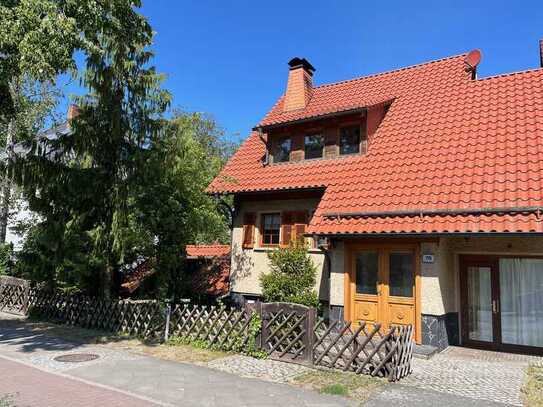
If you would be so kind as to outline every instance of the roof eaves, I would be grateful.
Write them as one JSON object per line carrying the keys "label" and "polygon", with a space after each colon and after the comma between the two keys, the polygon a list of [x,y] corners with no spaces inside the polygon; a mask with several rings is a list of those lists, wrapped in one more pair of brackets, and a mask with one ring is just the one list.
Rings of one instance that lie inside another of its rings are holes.
{"label": "roof eaves", "polygon": [[252,128],[253,131],[260,131],[283,127],[289,125],[305,123],[317,120],[322,120],[354,114],[363,112],[370,108],[379,106],[392,104],[396,97],[387,97],[376,101],[372,101],[368,103],[364,103],[363,106],[321,114],[317,114],[293,120],[281,121],[280,120],[266,125],[258,125]]}

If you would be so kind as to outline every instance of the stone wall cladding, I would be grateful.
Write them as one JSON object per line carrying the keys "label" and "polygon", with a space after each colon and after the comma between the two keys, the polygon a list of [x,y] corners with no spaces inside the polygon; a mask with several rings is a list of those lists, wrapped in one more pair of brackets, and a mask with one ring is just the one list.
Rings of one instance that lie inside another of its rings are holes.
{"label": "stone wall cladding", "polygon": [[422,314],[421,318],[422,340],[422,344],[433,346],[441,350],[451,346],[459,344],[459,326],[458,313],[453,312],[442,315],[434,315]]}
{"label": "stone wall cladding", "polygon": [[329,320],[332,321],[344,321],[344,307],[342,306],[334,305],[330,305],[329,310]]}

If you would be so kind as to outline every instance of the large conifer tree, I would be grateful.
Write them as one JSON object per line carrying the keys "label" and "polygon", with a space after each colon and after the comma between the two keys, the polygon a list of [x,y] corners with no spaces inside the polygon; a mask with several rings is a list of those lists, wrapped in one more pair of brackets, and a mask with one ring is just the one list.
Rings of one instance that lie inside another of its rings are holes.
{"label": "large conifer tree", "polygon": [[[40,214],[51,232],[53,252],[62,257],[67,235],[81,235],[81,241],[88,241],[85,266],[89,258],[94,259],[94,265],[100,272],[98,280],[101,294],[108,296],[118,288],[118,270],[126,252],[129,220],[128,205],[130,188],[134,185],[136,170],[143,161],[140,153],[161,133],[162,115],[169,103],[169,94],[161,89],[162,78],[150,64],[153,55],[149,48],[153,37],[152,29],[146,19],[136,11],[140,1],[110,0],[101,3],[100,13],[92,15],[93,19],[80,25],[81,33],[87,44],[85,59],[86,70],[80,81],[87,90],[87,95],[78,99],[80,113],[70,124],[72,131],[53,140],[34,142],[32,153],[14,163],[14,174],[25,189],[31,208]],[[66,1],[66,8],[72,14],[91,14],[80,4],[85,3],[89,8],[93,2]]]}

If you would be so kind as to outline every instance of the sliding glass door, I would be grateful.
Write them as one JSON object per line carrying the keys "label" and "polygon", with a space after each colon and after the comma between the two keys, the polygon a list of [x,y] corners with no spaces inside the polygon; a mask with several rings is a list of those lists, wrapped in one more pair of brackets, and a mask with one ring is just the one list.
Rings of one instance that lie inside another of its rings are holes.
{"label": "sliding glass door", "polygon": [[502,258],[499,262],[500,309],[501,335],[501,342],[505,344],[535,347],[543,347],[543,259],[509,258]]}
{"label": "sliding glass door", "polygon": [[483,267],[471,266],[467,268],[467,306],[469,315],[467,328],[469,340],[481,342],[493,342],[493,324],[492,301],[492,275],[490,267]]}
{"label": "sliding glass door", "polygon": [[462,260],[461,275],[462,311],[462,329],[463,343],[469,346],[481,347],[488,349],[511,351],[524,351],[541,353],[543,349],[543,259],[534,258],[484,257],[465,256]]}

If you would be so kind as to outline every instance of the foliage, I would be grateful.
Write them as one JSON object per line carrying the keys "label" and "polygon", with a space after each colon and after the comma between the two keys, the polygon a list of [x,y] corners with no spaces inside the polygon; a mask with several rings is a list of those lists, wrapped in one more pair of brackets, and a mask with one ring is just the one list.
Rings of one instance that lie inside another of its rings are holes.
{"label": "foliage", "polygon": [[342,396],[348,396],[349,392],[347,388],[343,385],[338,383],[334,383],[326,386],[322,388],[321,392],[325,394],[328,394]]}
{"label": "foliage", "polygon": [[[45,282],[49,287],[70,290],[83,289],[87,294],[108,296],[118,294],[122,266],[142,257],[154,259],[157,271],[144,295],[174,298],[183,291],[183,258],[181,250],[188,243],[229,242],[227,223],[216,200],[203,192],[235,147],[223,141],[223,134],[212,118],[204,115],[175,112],[171,120],[164,120],[164,114],[170,103],[170,96],[161,86],[163,78],[152,65],[153,54],[150,49],[154,33],[145,17],[138,13],[141,1],[117,0],[98,2],[91,0],[11,0],[0,5],[0,22],[8,21],[0,30],[0,72],[9,86],[18,81],[28,85],[17,104],[21,124],[31,105],[36,113],[17,129],[22,134],[15,141],[25,140],[29,154],[14,155],[9,166],[10,176],[16,183],[36,218],[20,227],[28,236],[19,256],[15,272],[22,277]],[[87,94],[76,99],[81,113],[69,123],[70,133],[57,132],[56,137],[35,137],[37,129],[43,126],[45,112],[50,112],[56,101],[54,92],[31,100],[31,88],[45,89],[57,74],[68,71],[79,78]],[[74,62],[75,51],[80,51],[85,71],[80,75]]]}
{"label": "foliage", "polygon": [[150,251],[156,256],[159,291],[155,295],[174,299],[187,292],[187,288],[183,284],[183,259],[179,249],[190,243],[229,242],[228,224],[219,211],[216,200],[204,193],[205,188],[218,173],[232,149],[230,145],[222,141],[223,135],[221,131],[212,119],[198,113],[186,113],[178,111],[166,125],[161,138],[154,140],[145,155],[144,165],[140,166],[133,192],[135,197],[130,208],[137,223],[137,228],[145,231],[156,238]]}
{"label": "foliage", "polygon": [[8,395],[1,395],[0,398],[0,407],[11,407],[16,405],[13,402],[14,397],[10,394],[6,394]]}
{"label": "foliage", "polygon": [[264,300],[267,302],[290,302],[315,307],[319,307],[319,301],[318,296],[314,289],[316,282],[316,268],[308,253],[307,247],[300,243],[294,243],[288,247],[280,248],[269,253],[268,255],[270,263],[270,273],[262,275],[260,279]]}
{"label": "foliage", "polygon": [[13,246],[10,244],[2,244],[0,247],[0,275],[10,274],[13,267]]}
{"label": "foliage", "polygon": [[312,370],[296,377],[291,380],[291,384],[317,391],[321,393],[337,395],[348,397],[356,401],[358,405],[362,405],[380,388],[385,385],[386,381],[381,378],[374,377],[367,375],[361,375],[349,372],[342,372],[331,370]]}
{"label": "foliage", "polygon": [[[9,122],[17,112],[10,90],[14,82],[23,78],[41,84],[55,81],[58,75],[69,72],[75,77],[77,68],[74,56],[77,50],[86,53],[98,53],[102,51],[92,34],[101,32],[115,20],[110,19],[112,13],[122,17],[132,2],[138,8],[139,3],[119,0],[104,2],[72,0],[5,0],[0,3],[0,121]],[[112,8],[117,8],[120,13],[116,13]]]}
{"label": "foliage", "polygon": [[[161,116],[169,102],[169,95],[160,88],[161,78],[149,64],[153,54],[149,50],[153,35],[150,25],[133,7],[133,2],[126,0],[105,2],[102,18],[93,31],[84,31],[85,38],[95,46],[86,55],[86,72],[81,81],[89,93],[78,100],[80,107],[80,115],[70,123],[71,133],[52,140],[37,140],[32,147],[32,153],[15,160],[13,167],[16,178],[23,187],[31,209],[43,218],[45,235],[52,238],[54,267],[55,272],[64,262],[99,263],[98,285],[102,294],[107,295],[119,285],[118,266],[124,261],[127,249],[134,244],[134,234],[127,233],[131,220],[127,211],[130,189],[134,181],[141,150],[160,134],[162,123]],[[72,248],[74,244],[83,246],[74,258],[65,258],[66,249]],[[81,242],[72,242],[71,237],[81,237]],[[85,254],[84,258],[77,258],[81,252]]]}
{"label": "foliage", "polygon": [[543,405],[543,367],[533,365],[528,368],[526,376],[526,380],[523,388],[522,389],[523,400],[525,406],[530,407],[540,406]]}

